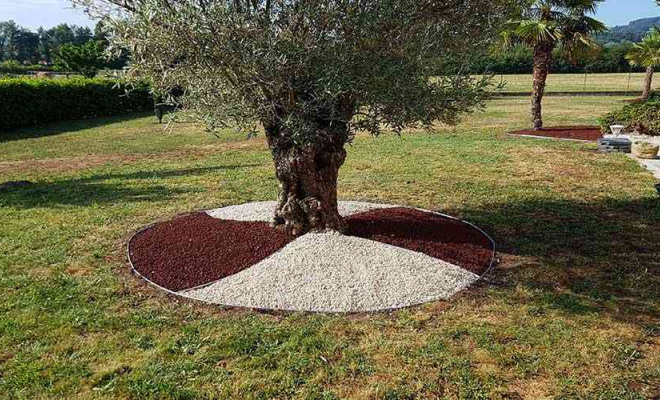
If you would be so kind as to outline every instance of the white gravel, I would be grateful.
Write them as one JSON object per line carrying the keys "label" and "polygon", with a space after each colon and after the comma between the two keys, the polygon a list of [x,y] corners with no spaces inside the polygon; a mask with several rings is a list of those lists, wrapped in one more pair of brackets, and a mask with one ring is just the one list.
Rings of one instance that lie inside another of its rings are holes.
{"label": "white gravel", "polygon": [[[256,221],[269,222],[272,220],[275,207],[277,203],[274,201],[265,201],[263,202],[256,202],[230,206],[206,211],[208,215],[215,218],[242,221]],[[340,214],[345,217],[351,215],[376,209],[398,207],[392,205],[380,204],[352,201],[340,201],[338,207]]]}
{"label": "white gravel", "polygon": [[[660,156],[653,160],[641,159],[636,157],[631,154],[628,155],[635,160],[643,167],[650,171],[656,179],[660,179]],[[633,142],[638,141],[642,141],[647,142],[651,144],[660,146],[660,136],[652,136],[633,134],[622,134],[617,137],[621,139],[623,138],[631,140]],[[612,135],[604,135],[605,138],[617,138],[616,136]]]}
{"label": "white gravel", "polygon": [[[478,276],[459,267],[417,252],[360,238],[345,236],[334,233],[306,234],[297,239],[280,251],[250,268],[205,287],[182,292],[184,296],[216,304],[263,309],[323,312],[358,312],[394,309],[450,297],[478,280]],[[232,215],[254,218],[261,204]],[[371,206],[361,205],[345,210],[364,210]]]}
{"label": "white gravel", "polygon": [[256,221],[269,222],[272,220],[275,207],[277,203],[274,201],[263,201],[230,206],[206,211],[207,214],[214,218],[241,221]]}

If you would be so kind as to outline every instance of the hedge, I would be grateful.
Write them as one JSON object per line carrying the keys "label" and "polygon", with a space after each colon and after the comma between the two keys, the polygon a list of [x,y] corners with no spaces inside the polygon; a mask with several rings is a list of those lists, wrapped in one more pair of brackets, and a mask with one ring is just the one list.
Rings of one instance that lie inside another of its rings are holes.
{"label": "hedge", "polygon": [[78,77],[74,78],[58,79],[30,78],[0,78],[0,132],[16,128],[34,126],[46,123],[52,122],[117,115],[153,109],[153,101],[148,87],[144,85],[132,88],[127,93],[126,86],[115,80],[98,78],[90,79]]}
{"label": "hedge", "polygon": [[55,69],[53,67],[40,65],[24,65],[18,62],[11,60],[0,63],[0,73],[13,74],[26,74],[32,71],[52,71]]}
{"label": "hedge", "polygon": [[[438,74],[449,73],[460,71],[468,72],[474,74],[480,74],[487,72],[498,74],[531,74],[533,69],[533,51],[527,47],[518,46],[507,51],[494,54],[485,51],[481,54],[462,54],[454,59],[443,57],[437,61]],[[598,50],[595,54],[583,57],[575,62],[571,60],[558,49],[553,52],[552,64],[550,68],[552,73],[615,73],[644,72],[644,67],[631,67],[626,57],[634,45],[628,41],[623,43],[607,45]]]}
{"label": "hedge", "polygon": [[625,131],[632,131],[636,130],[641,133],[656,136],[660,135],[660,93],[653,92],[649,100],[645,102],[639,102],[626,105],[619,109],[605,115],[598,120],[602,131],[605,133],[610,133],[610,126],[616,124],[625,125]]}

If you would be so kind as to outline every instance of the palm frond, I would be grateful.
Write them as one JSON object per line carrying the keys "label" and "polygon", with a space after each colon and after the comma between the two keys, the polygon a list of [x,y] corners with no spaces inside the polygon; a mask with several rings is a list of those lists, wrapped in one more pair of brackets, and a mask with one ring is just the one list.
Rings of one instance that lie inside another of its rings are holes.
{"label": "palm frond", "polygon": [[536,0],[518,21],[511,21],[503,27],[501,39],[506,43],[506,47],[521,43],[531,46],[544,43],[560,45],[569,55],[575,55],[593,50],[597,45],[589,36],[593,34],[607,31],[606,25],[589,15],[596,12],[598,6],[604,0]]}
{"label": "palm frond", "polygon": [[641,42],[634,44],[633,48],[626,56],[626,58],[632,66],[652,67],[656,67],[660,66],[660,28],[654,27],[642,40]]}

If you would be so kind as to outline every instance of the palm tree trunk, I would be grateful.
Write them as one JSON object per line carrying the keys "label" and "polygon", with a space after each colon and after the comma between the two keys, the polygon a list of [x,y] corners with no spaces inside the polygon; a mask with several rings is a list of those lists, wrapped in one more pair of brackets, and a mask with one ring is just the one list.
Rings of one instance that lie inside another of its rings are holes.
{"label": "palm tree trunk", "polygon": [[644,90],[642,95],[642,99],[645,101],[649,99],[650,97],[652,83],[654,71],[654,69],[652,66],[648,66],[646,70],[645,80],[644,85]]}
{"label": "palm tree trunk", "polygon": [[550,44],[540,44],[534,47],[533,64],[533,82],[532,105],[532,117],[534,130],[539,130],[543,128],[542,107],[542,100],[545,92],[546,82],[552,60],[552,50],[553,46]]}

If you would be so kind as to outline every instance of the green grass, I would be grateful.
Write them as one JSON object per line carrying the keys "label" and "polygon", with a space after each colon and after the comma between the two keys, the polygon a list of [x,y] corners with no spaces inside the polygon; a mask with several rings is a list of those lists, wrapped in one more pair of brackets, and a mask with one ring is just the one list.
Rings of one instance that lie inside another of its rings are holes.
{"label": "green grass", "polygon": [[[128,273],[124,255],[126,241],[132,232],[151,221],[194,210],[273,198],[277,185],[263,139],[248,141],[233,133],[216,140],[193,125],[181,125],[168,134],[149,117],[87,121],[21,131],[18,140],[0,142],[0,181],[31,180],[34,185],[0,193],[0,396],[6,398],[295,398],[318,399],[353,398],[575,398],[634,399],[651,398],[660,391],[660,202],[652,187],[654,179],[627,156],[597,154],[593,145],[509,137],[506,132],[528,126],[528,99],[505,99],[491,102],[487,110],[470,117],[461,127],[375,138],[359,136],[341,173],[340,198],[403,204],[441,210],[479,224],[498,240],[501,262],[487,280],[453,299],[390,313],[346,316],[279,313],[267,314],[214,308],[172,298],[144,285]],[[593,123],[595,117],[619,105],[617,98],[548,98],[545,104],[547,124]]]}
{"label": "green grass", "polygon": [[[548,76],[546,92],[581,92],[585,91],[592,92],[643,91],[644,73],[613,73],[587,74],[585,79],[585,74],[551,74]],[[531,93],[532,87],[532,74],[522,74],[518,75],[495,75],[495,83],[506,82],[503,92],[527,92]]]}

